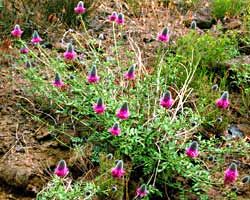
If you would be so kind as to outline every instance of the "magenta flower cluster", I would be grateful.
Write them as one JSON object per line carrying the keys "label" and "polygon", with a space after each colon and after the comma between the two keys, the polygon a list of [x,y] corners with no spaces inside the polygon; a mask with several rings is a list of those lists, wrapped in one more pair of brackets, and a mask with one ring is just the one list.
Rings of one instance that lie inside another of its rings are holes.
{"label": "magenta flower cluster", "polygon": [[118,160],[116,165],[111,171],[111,173],[112,177],[117,178],[121,178],[124,174],[125,172],[123,168],[123,162],[122,160]]}
{"label": "magenta flower cluster", "polygon": [[82,1],[79,1],[77,5],[74,9],[74,10],[76,14],[82,14],[86,12],[86,7],[85,9],[84,5]]}
{"label": "magenta flower cluster", "polygon": [[64,86],[64,84],[60,77],[60,76],[57,72],[55,75],[55,78],[52,83],[55,87],[60,87]]}
{"label": "magenta flower cluster", "polygon": [[112,22],[116,22],[118,24],[123,25],[125,22],[124,15],[121,13],[117,14],[116,12],[111,12],[113,13],[109,16],[109,20]]}
{"label": "magenta flower cluster", "polygon": [[65,60],[73,60],[76,56],[76,51],[75,53],[74,48],[72,44],[70,42],[67,47],[67,49],[65,53],[64,52],[64,56]]}
{"label": "magenta flower cluster", "polygon": [[21,27],[17,24],[16,24],[13,31],[11,32],[13,36],[13,37],[20,38],[23,32],[20,28]]}
{"label": "magenta flower cluster", "polygon": [[174,102],[173,98],[172,100],[172,96],[170,92],[170,91],[167,90],[166,93],[163,94],[163,96],[160,101],[160,105],[164,108],[171,108]]}
{"label": "magenta flower cluster", "polygon": [[195,141],[193,141],[188,148],[187,147],[185,151],[187,156],[191,158],[194,158],[198,156],[199,155],[198,148],[198,143]]}
{"label": "magenta flower cluster", "polygon": [[237,165],[235,163],[231,163],[227,170],[225,171],[224,180],[224,184],[229,185],[233,184],[236,180],[238,176]]}
{"label": "magenta flower cluster", "polygon": [[169,42],[170,37],[169,30],[166,28],[164,28],[161,33],[158,34],[157,39],[162,42]]}
{"label": "magenta flower cluster", "polygon": [[60,160],[54,172],[57,176],[62,178],[68,176],[66,175],[70,172],[69,171],[67,167],[66,162],[64,160]]}
{"label": "magenta flower cluster", "polygon": [[217,98],[216,105],[217,107],[222,110],[227,109],[229,105],[229,95],[227,91],[224,91],[220,98],[218,100]]}
{"label": "magenta flower cluster", "polygon": [[147,188],[146,184],[142,184],[137,190],[136,192],[139,197],[143,197],[146,196],[146,195],[148,191],[147,192]]}

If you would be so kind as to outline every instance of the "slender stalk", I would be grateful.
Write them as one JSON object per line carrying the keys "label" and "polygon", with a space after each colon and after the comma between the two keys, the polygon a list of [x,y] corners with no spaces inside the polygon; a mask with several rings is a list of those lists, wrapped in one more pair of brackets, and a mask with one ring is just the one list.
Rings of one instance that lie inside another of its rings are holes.
{"label": "slender stalk", "polygon": [[118,67],[119,69],[120,65],[118,56],[117,43],[116,39],[115,26],[115,22],[112,22],[112,28],[114,41],[115,49],[116,59]]}

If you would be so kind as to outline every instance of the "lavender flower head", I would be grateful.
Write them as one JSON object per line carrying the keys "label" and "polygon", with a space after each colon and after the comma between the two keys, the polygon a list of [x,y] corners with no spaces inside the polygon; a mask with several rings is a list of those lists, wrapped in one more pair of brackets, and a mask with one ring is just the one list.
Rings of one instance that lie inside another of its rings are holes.
{"label": "lavender flower head", "polygon": [[164,28],[162,32],[163,33],[158,34],[157,39],[162,42],[168,42],[169,41],[169,37],[170,37],[168,28]]}
{"label": "lavender flower head", "polygon": [[26,54],[30,51],[29,50],[26,45],[23,45],[20,50],[20,53],[22,54]]}
{"label": "lavender flower head", "polygon": [[112,128],[109,129],[109,131],[112,135],[116,136],[120,135],[121,131],[119,125],[119,123],[115,123]]}
{"label": "lavender flower head", "polygon": [[117,164],[116,164],[115,168],[112,169],[111,173],[112,177],[117,178],[121,178],[124,174],[125,173],[123,169],[123,161],[122,160],[118,160]]}
{"label": "lavender flower head", "polygon": [[223,110],[227,108],[228,108],[229,104],[229,99],[228,101],[229,95],[230,94],[226,91],[224,91],[222,95],[219,99],[216,100],[216,105],[219,109]]}
{"label": "lavender flower head", "polygon": [[37,31],[35,30],[32,35],[32,37],[31,41],[33,44],[37,44],[41,42],[42,40],[39,35]]}
{"label": "lavender flower head", "polygon": [[111,12],[113,13],[109,16],[109,20],[113,22],[115,22],[116,21],[118,17],[116,12]]}
{"label": "lavender flower head", "polygon": [[165,108],[171,108],[174,102],[174,99],[173,101],[172,96],[169,90],[167,90],[163,95],[163,96],[160,101],[160,105]]}
{"label": "lavender flower head", "polygon": [[235,163],[231,163],[229,167],[225,172],[224,179],[224,184],[229,184],[229,185],[235,182],[238,176],[237,165]]}
{"label": "lavender flower head", "polygon": [[55,76],[55,78],[53,82],[52,81],[53,86],[57,87],[61,87],[65,85],[64,84],[60,77],[59,73],[56,73]]}
{"label": "lavender flower head", "polygon": [[136,192],[138,196],[143,197],[147,194],[148,190],[147,192],[147,188],[146,184],[144,184],[139,187],[141,188],[138,188]]}
{"label": "lavender flower head", "polygon": [[67,47],[67,49],[65,53],[64,52],[64,56],[65,60],[73,60],[76,56],[76,51],[75,53],[74,48],[72,44],[70,42]]}
{"label": "lavender flower head", "polygon": [[20,28],[21,27],[17,24],[16,24],[13,31],[10,33],[14,36],[12,37],[20,38],[23,32]]}
{"label": "lavender flower head", "polygon": [[116,115],[119,119],[123,120],[127,119],[130,115],[128,104],[127,102],[124,102],[121,108],[117,111]]}
{"label": "lavender flower head", "polygon": [[87,79],[89,83],[94,83],[98,82],[100,78],[97,74],[97,70],[95,65],[93,65],[89,73],[88,72],[88,76]]}
{"label": "lavender flower head", "polygon": [[102,98],[100,97],[97,101],[96,103],[93,107],[94,111],[98,114],[102,114],[106,109],[106,106],[105,106]]}
{"label": "lavender flower head", "polygon": [[134,65],[136,64],[132,65],[124,75],[125,78],[127,79],[131,79],[131,80],[135,78],[135,69],[136,65]]}
{"label": "lavender flower head", "polygon": [[75,13],[80,14],[81,14],[85,13],[86,9],[84,6],[83,2],[81,1],[79,1],[77,5],[74,9]]}
{"label": "lavender flower head", "polygon": [[66,175],[70,172],[69,171],[67,167],[66,162],[63,160],[61,160],[59,161],[54,173],[59,177],[63,177],[68,176]]}
{"label": "lavender flower head", "polygon": [[195,141],[194,140],[188,148],[187,147],[185,151],[187,156],[191,158],[197,157],[199,153],[198,150],[198,143]]}
{"label": "lavender flower head", "polygon": [[125,22],[124,15],[121,13],[119,13],[116,20],[116,23],[119,24],[123,25]]}

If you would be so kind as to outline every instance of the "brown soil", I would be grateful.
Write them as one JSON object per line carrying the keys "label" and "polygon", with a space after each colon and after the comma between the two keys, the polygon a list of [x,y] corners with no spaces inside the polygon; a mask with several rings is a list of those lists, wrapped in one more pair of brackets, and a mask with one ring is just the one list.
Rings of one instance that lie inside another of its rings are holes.
{"label": "brown soil", "polygon": [[[0,199],[32,199],[30,198],[21,198],[13,196],[12,191],[7,188],[7,192],[1,185],[8,185],[14,188],[15,193],[19,191],[22,195],[26,193],[29,196],[33,196],[42,188],[44,184],[53,173],[54,165],[61,159],[67,160],[69,156],[69,151],[65,151],[56,140],[51,140],[50,133],[45,124],[39,123],[34,121],[31,116],[25,113],[24,110],[27,104],[23,104],[27,99],[24,101],[25,97],[22,96],[21,88],[19,86],[23,84],[24,82],[21,77],[14,72],[13,68],[9,67],[11,60],[5,60],[6,67],[1,67],[0,70]],[[10,77],[13,77],[12,82]]]}

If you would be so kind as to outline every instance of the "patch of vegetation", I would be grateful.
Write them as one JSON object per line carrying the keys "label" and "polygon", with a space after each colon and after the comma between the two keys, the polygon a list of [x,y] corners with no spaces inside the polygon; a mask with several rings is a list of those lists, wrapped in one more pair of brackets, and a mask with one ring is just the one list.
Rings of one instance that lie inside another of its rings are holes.
{"label": "patch of vegetation", "polygon": [[200,35],[196,32],[192,31],[177,41],[177,54],[182,56],[186,58],[191,58],[192,54],[192,50],[193,52],[194,60],[196,61],[200,60],[200,66],[210,68],[212,69],[217,66],[217,64],[234,57],[239,54],[237,48],[238,45],[236,41],[226,35],[220,36],[213,35],[212,33],[208,33],[201,35]]}
{"label": "patch of vegetation", "polygon": [[246,7],[249,2],[248,0],[212,0],[212,12],[214,16],[218,19],[221,19],[226,16],[236,16],[240,15],[244,11]]}
{"label": "patch of vegetation", "polygon": [[[228,104],[222,109],[214,103],[221,95],[221,91],[227,94],[229,87],[226,81],[226,72],[222,70],[224,74],[220,78],[217,89],[211,89],[216,75],[212,73],[219,62],[225,61],[238,55],[237,42],[226,35],[214,35],[208,32],[201,35],[194,31],[190,31],[187,35],[179,38],[176,46],[159,41],[154,58],[154,65],[150,72],[142,63],[141,52],[137,44],[129,41],[131,46],[126,45],[126,39],[116,37],[123,34],[123,15],[119,13],[120,21],[111,21],[110,26],[111,30],[109,44],[103,43],[102,39],[90,35],[86,29],[84,19],[81,15],[77,18],[84,28],[84,35],[71,32],[72,41],[65,50],[63,57],[57,52],[52,50],[50,54],[39,44],[29,47],[29,54],[22,55],[15,68],[30,84],[22,89],[30,102],[34,102],[37,110],[53,120],[47,121],[37,113],[32,113],[21,106],[19,106],[37,120],[46,122],[49,126],[51,132],[57,132],[53,139],[60,140],[60,134],[70,138],[69,142],[60,142],[73,151],[71,160],[80,160],[79,164],[84,170],[86,176],[72,183],[71,179],[66,178],[67,173],[59,178],[55,175],[37,196],[39,200],[52,199],[73,199],[77,198],[94,199],[119,199],[125,194],[128,199],[138,198],[138,190],[142,184],[146,184],[147,188],[145,199],[166,199],[171,193],[164,188],[171,189],[176,194],[177,198],[187,199],[191,193],[197,198],[209,199],[209,190],[220,187],[223,183],[223,177],[220,173],[226,170],[224,163],[233,161],[224,155],[237,156],[246,156],[249,152],[249,144],[239,137],[239,142],[231,140],[233,144],[232,150],[222,145],[230,140],[222,135],[230,121],[228,117]],[[245,88],[248,83],[245,77],[245,72],[237,74],[237,83]],[[223,197],[227,198],[236,197],[235,192],[231,192],[230,185],[222,193]],[[68,129],[73,129],[77,136],[70,136],[66,133]],[[211,129],[221,132],[217,135],[209,135]],[[85,159],[92,164],[89,170],[84,163]],[[120,170],[121,175],[112,173],[114,168]],[[34,66],[24,64],[31,60]],[[93,173],[93,166],[98,167],[97,171]],[[109,131],[116,126],[116,132]],[[249,90],[244,90],[244,94],[248,95]],[[228,103],[228,95],[223,100]],[[18,42],[24,44],[22,40],[18,38]],[[138,7],[130,1],[131,6]],[[218,120],[223,115],[223,121]],[[90,172],[92,178],[87,178]],[[123,115],[118,110],[123,110]]]}

